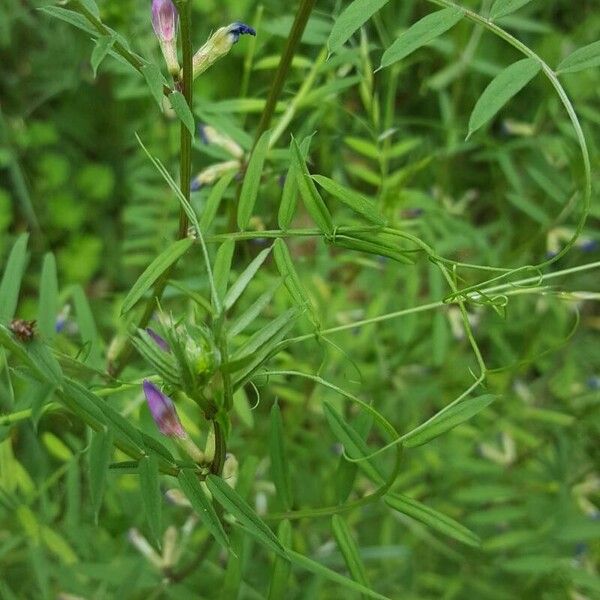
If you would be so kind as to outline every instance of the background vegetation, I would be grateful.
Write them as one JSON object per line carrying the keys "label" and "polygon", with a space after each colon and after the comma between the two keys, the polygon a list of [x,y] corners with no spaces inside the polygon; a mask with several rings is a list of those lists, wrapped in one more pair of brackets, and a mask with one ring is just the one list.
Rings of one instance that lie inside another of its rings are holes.
{"label": "background vegetation", "polygon": [[[267,359],[236,391],[227,448],[239,461],[238,493],[296,555],[282,558],[254,519],[247,523],[225,502],[225,526],[234,553],[223,550],[175,491],[180,485],[171,475],[149,476],[122,449],[108,450],[102,432],[129,440],[125,423],[177,454],[177,447],[159,433],[144,402],[141,381],[158,373],[137,351],[113,379],[105,369],[134,332],[141,308],[120,314],[135,281],[176,236],[180,203],[135,136],[177,179],[181,124],[171,110],[161,113],[143,76],[110,56],[101,61],[90,35],[38,8],[62,2],[0,0],[0,253],[2,257],[0,387],[0,598],[330,598],[372,592],[391,598],[578,599],[600,597],[598,572],[600,477],[598,470],[600,375],[599,257],[600,61],[559,77],[580,118],[590,156],[593,190],[587,224],[568,253],[540,270],[533,268],[571,243],[585,201],[585,168],[571,121],[549,79],[539,75],[465,142],[474,106],[493,77],[523,56],[503,39],[467,19],[402,60],[377,73],[384,50],[410,25],[441,7],[422,0],[389,0],[338,52],[328,53],[328,38],[346,2],[319,0],[312,13],[271,124],[278,139],[266,157],[255,207],[240,235],[238,209],[247,162],[191,194],[191,205],[200,220],[216,277],[231,285],[257,255],[266,258],[227,317],[234,348],[264,352]],[[194,84],[196,124],[209,124],[249,153],[297,6],[272,0],[192,1],[194,49],[220,26],[239,20],[256,27],[257,38],[246,37]],[[337,229],[325,235],[301,201],[288,225],[280,209],[290,172],[290,133],[307,153],[309,170],[362,194],[393,229],[414,236],[446,260],[451,284],[480,293],[454,296],[435,260],[409,241],[370,231],[361,244],[344,238],[344,227],[372,227],[325,185],[318,187]],[[554,68],[575,50],[600,39],[600,6],[597,0],[533,0],[497,22]],[[419,447],[406,448],[386,501],[366,502],[332,517],[336,507],[372,494],[394,469],[394,448],[363,460],[394,438],[377,424],[382,414],[401,435],[412,431],[472,386],[481,370],[473,347],[482,353],[486,377],[473,396],[496,399],[468,421]],[[177,263],[161,302],[164,336],[180,322],[199,340],[192,323],[218,329],[211,317],[211,292],[201,252],[197,246]],[[158,66],[163,61],[150,22],[150,1],[98,0],[102,21],[128,39],[132,50]],[[202,448],[211,428],[191,399],[178,395],[177,408],[186,430]],[[194,176],[232,155],[195,135],[192,158]],[[81,417],[87,389],[113,410],[97,435]],[[39,320],[34,347],[16,341],[8,328],[12,317]],[[274,237],[286,240],[300,284],[292,283],[270,251]],[[272,338],[249,337],[297,309]],[[486,16],[493,2],[462,0],[459,4]],[[238,319],[259,298],[262,307],[242,330]],[[352,400],[357,398],[376,408],[376,422]],[[82,388],[61,379],[51,382],[56,365]],[[512,273],[465,268],[455,263],[516,270]],[[168,501],[148,500],[159,488]]]}

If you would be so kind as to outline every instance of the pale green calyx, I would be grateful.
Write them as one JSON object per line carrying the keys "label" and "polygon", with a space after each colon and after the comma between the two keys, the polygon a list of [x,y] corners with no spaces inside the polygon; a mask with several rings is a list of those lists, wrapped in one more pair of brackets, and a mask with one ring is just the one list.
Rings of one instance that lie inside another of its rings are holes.
{"label": "pale green calyx", "polygon": [[193,58],[193,77],[194,79],[204,72],[218,60],[227,54],[238,40],[241,35],[247,34],[255,36],[256,33],[254,29],[244,24],[236,22],[230,25],[218,29],[196,53]]}

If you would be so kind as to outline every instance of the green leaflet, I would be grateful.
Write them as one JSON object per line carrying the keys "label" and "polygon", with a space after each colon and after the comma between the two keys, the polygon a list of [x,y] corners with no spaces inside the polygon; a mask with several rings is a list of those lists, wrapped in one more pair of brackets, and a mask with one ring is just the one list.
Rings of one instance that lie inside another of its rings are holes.
{"label": "green leaflet", "polygon": [[227,239],[218,249],[214,265],[214,280],[216,292],[219,299],[222,304],[224,298],[227,290],[232,260],[235,249],[235,241],[231,239]]}
{"label": "green leaflet", "polygon": [[274,256],[277,267],[284,281],[284,283],[291,297],[295,304],[301,307],[312,306],[307,293],[299,277],[295,268],[288,248],[285,242],[281,239],[277,239],[274,245]]}
{"label": "green leaflet", "polygon": [[[280,205],[278,212],[278,223],[281,229],[287,230],[293,220],[297,206],[298,187],[297,180],[297,166],[296,161],[291,160],[286,177]],[[303,159],[306,160],[308,153],[312,136],[307,136],[299,145]],[[293,139],[290,143],[290,156],[292,156],[293,150]]]}
{"label": "green leaflet", "polygon": [[178,477],[179,484],[183,492],[210,533],[221,546],[227,549],[229,548],[229,541],[212,503],[207,496],[203,489],[195,471],[188,469],[182,469]]}
{"label": "green leaflet", "polygon": [[85,17],[74,11],[62,8],[58,6],[43,6],[37,9],[53,17],[68,23],[79,29],[80,29],[94,36],[98,36],[98,31],[96,31]]}
{"label": "green leaflet", "polygon": [[163,109],[164,91],[164,87],[167,83],[159,67],[153,63],[148,63],[141,68],[141,71],[145,79],[151,93],[161,110]]}
{"label": "green leaflet", "polygon": [[241,525],[257,538],[264,545],[282,557],[287,558],[287,554],[285,549],[277,538],[273,533],[241,496],[226,483],[222,478],[212,474],[207,477],[206,482],[209,490],[217,502],[227,511],[239,521]]}
{"label": "green leaflet", "polygon": [[216,184],[212,188],[207,200],[202,214],[200,220],[199,225],[202,232],[206,232],[212,224],[217,214],[224,195],[227,189],[238,172],[234,170],[223,175]]}
{"label": "green leaflet", "polygon": [[295,139],[292,139],[292,159],[295,171],[298,188],[305,207],[318,227],[324,234],[331,235],[333,232],[333,224],[331,216],[327,207],[319,194],[307,168],[302,152]]}
{"label": "green leaflet", "polygon": [[[269,588],[268,600],[279,600],[284,597],[289,585],[289,579],[291,571],[291,564],[289,560],[277,554],[274,561]],[[280,522],[278,529],[278,538],[283,546],[287,548],[291,547],[292,541],[292,528],[289,520],[285,519]]]}
{"label": "green leaflet", "polygon": [[288,552],[293,563],[317,575],[334,582],[344,587],[369,597],[381,600],[389,600],[388,598],[372,590],[367,587],[333,571],[320,563],[298,553],[290,550]]}
{"label": "green leaflet", "polygon": [[270,135],[270,131],[267,131],[262,134],[253,151],[247,168],[243,183],[238,206],[237,217],[237,223],[240,230],[244,231],[247,227],[253,212],[257,199],[266,156],[269,149]]}
{"label": "green leaflet", "polygon": [[173,243],[152,262],[137,280],[127,295],[123,303],[121,311],[122,315],[132,309],[135,305],[166,271],[182,257],[191,247],[194,243],[194,239],[187,238]]}
{"label": "green leaflet", "polygon": [[382,226],[386,226],[386,219],[380,215],[375,205],[375,201],[367,198],[361,194],[340,184],[329,178],[319,175],[313,175],[312,177],[320,186],[350,208],[355,212],[375,224]]}
{"label": "green leaflet", "polygon": [[170,101],[171,105],[177,116],[182,123],[188,130],[193,137],[195,134],[195,125],[194,118],[185,98],[181,92],[176,91],[171,93],[168,97]]}
{"label": "green leaflet", "polygon": [[88,453],[88,478],[90,490],[90,494],[95,521],[97,523],[106,485],[107,475],[111,458],[113,445],[113,436],[111,431],[106,428],[102,428],[97,431],[93,431],[91,435],[91,441]]}
{"label": "green leaflet", "polygon": [[570,73],[574,73],[586,69],[600,66],[600,40],[575,51],[562,61],[557,68],[557,74]]}
{"label": "green leaflet", "polygon": [[450,407],[439,412],[425,423],[401,437],[403,443],[406,448],[414,447],[422,445],[450,430],[469,419],[492,403],[498,397],[493,395],[488,394],[473,398],[468,398]]}
{"label": "green leaflet", "polygon": [[327,46],[330,53],[334,53],[340,50],[346,41],[379,10],[390,0],[353,0],[336,19],[334,25],[327,42]]}
{"label": "green leaflet", "polygon": [[280,282],[277,282],[264,293],[246,310],[231,324],[227,332],[227,336],[229,341],[233,340],[238,335],[244,331],[260,314],[270,303],[276,290],[281,286]]}
{"label": "green leaflet", "polygon": [[250,283],[271,252],[272,246],[261,251],[241,274],[227,292],[223,302],[225,309],[228,310],[232,307]]}
{"label": "green leaflet", "polygon": [[51,340],[55,335],[55,323],[57,314],[59,309],[58,302],[58,285],[56,263],[55,256],[51,253],[47,253],[44,258],[40,283],[40,287],[37,320],[39,330],[45,340]]}
{"label": "green leaflet", "polygon": [[82,342],[87,352],[86,353],[90,362],[94,365],[101,361],[99,342],[100,342],[96,325],[90,305],[83,289],[80,285],[73,286],[72,297]]}
{"label": "green leaflet", "polygon": [[469,123],[468,138],[497,114],[509,100],[525,87],[541,70],[541,63],[536,58],[526,58],[510,65],[494,78],[479,98],[472,112]]}
{"label": "green leaflet", "polygon": [[495,20],[501,18],[514,12],[518,10],[522,7],[530,2],[532,0],[496,0],[492,6],[490,13],[490,19]]}
{"label": "green leaflet", "polygon": [[160,489],[158,461],[156,456],[144,456],[139,462],[138,469],[140,480],[140,488],[145,515],[153,538],[156,543],[160,544],[162,529],[162,498]]}
{"label": "green leaflet", "polygon": [[[343,445],[348,455],[352,458],[362,458],[367,456],[372,453],[364,440],[356,430],[350,425],[346,421],[328,402],[323,402],[323,409],[330,428],[335,436]],[[362,460],[356,463],[360,469],[362,469],[369,478],[376,482],[381,483],[386,480],[383,472],[374,461],[374,459],[367,460]]]}
{"label": "green leaflet", "polygon": [[93,0],[79,0],[80,4],[81,4],[91,13],[96,17],[100,17],[100,12],[98,7],[95,1]]}
{"label": "green leaflet", "polygon": [[333,515],[331,521],[331,527],[338,546],[344,558],[346,565],[354,580],[368,588],[369,585],[364,564],[360,556],[360,551],[358,545],[353,537],[349,527],[344,519],[339,515]]}
{"label": "green leaflet", "polygon": [[437,531],[468,545],[476,547],[480,545],[480,540],[478,536],[462,525],[449,517],[407,496],[400,494],[387,494],[384,499],[390,508],[407,515]]}
{"label": "green leaflet", "polygon": [[70,399],[69,408],[80,414],[92,416],[96,420],[110,427],[117,441],[127,446],[133,455],[143,453],[144,444],[141,432],[126,418],[114,409],[111,405],[77,382],[70,380],[65,380],[62,387],[66,396]]}
{"label": "green leaflet", "polygon": [[397,39],[383,54],[380,68],[385,68],[402,59],[409,55],[419,48],[429,43],[456,25],[462,18],[464,11],[457,7],[453,7],[444,9],[428,15],[415,23],[406,31],[400,35]]}
{"label": "green leaflet", "polygon": [[21,283],[27,260],[27,250],[28,234],[21,234],[17,239],[11,250],[0,284],[0,323],[7,324],[14,317],[18,302]]}
{"label": "green leaflet", "polygon": [[284,440],[284,426],[279,405],[276,401],[271,409],[270,422],[270,444],[271,472],[276,489],[278,499],[284,510],[289,510],[292,505],[291,481]]}
{"label": "green leaflet", "polygon": [[231,359],[231,363],[235,363],[254,356],[256,352],[261,351],[267,343],[271,340],[283,329],[297,318],[299,311],[295,308],[291,308],[286,311],[260,329],[247,340],[233,355]]}
{"label": "green leaflet", "polygon": [[91,64],[94,77],[97,77],[97,71],[100,65],[109,53],[116,40],[115,36],[107,35],[98,38],[91,56]]}

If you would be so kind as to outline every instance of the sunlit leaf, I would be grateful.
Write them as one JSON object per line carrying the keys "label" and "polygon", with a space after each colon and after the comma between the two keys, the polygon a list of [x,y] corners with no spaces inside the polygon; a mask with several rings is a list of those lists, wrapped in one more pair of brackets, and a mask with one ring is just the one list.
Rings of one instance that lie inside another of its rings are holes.
{"label": "sunlit leaf", "polygon": [[461,19],[463,15],[463,10],[456,7],[444,9],[428,15],[411,26],[408,30],[401,34],[393,44],[383,53],[381,64],[381,68],[387,67],[409,55],[419,48],[429,43],[456,25]]}
{"label": "sunlit leaf", "polygon": [[541,63],[535,58],[526,58],[511,65],[494,78],[477,101],[470,118],[468,138],[497,114],[509,100],[525,87],[541,70]]}

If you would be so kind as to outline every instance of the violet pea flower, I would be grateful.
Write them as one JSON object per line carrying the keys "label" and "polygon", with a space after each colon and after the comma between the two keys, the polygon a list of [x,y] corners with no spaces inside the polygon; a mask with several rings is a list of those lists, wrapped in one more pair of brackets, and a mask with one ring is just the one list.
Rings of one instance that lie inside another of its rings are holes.
{"label": "violet pea flower", "polygon": [[172,400],[160,391],[159,388],[147,380],[143,380],[143,390],[153,419],[161,432],[168,437],[187,438],[187,434],[183,427],[177,414],[175,406]]}

